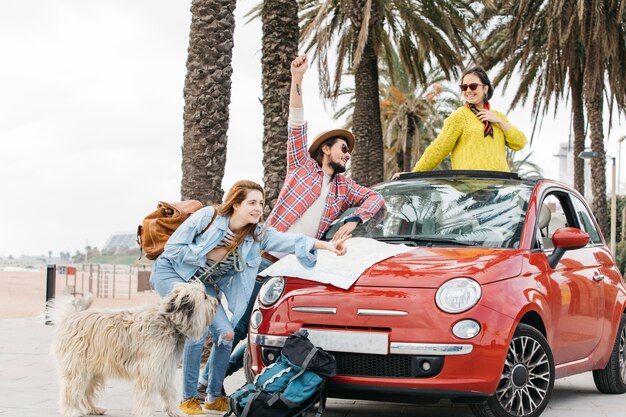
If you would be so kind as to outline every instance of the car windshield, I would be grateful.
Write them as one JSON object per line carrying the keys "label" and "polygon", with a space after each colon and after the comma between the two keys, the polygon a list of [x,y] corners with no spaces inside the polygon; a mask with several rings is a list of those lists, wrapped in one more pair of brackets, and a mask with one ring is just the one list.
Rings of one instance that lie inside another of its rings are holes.
{"label": "car windshield", "polygon": [[[456,246],[471,246],[501,248],[518,248],[529,200],[533,187],[520,181],[506,180],[430,179],[395,181],[393,182],[374,187],[384,198],[385,206],[369,221],[356,228],[352,234],[355,237],[371,237],[381,241],[403,243],[411,245]],[[343,215],[329,232],[328,237],[343,223],[343,219],[353,214],[353,209]]]}

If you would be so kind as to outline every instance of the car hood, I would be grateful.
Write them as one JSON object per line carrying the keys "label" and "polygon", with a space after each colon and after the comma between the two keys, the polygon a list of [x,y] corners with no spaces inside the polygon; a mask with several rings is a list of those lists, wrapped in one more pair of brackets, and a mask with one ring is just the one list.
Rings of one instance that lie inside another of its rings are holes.
{"label": "car hood", "polygon": [[356,282],[355,286],[370,287],[408,287],[437,288],[444,282],[450,279],[463,276],[473,278],[482,284],[518,276],[522,269],[524,255],[522,251],[509,249],[469,248],[452,248],[420,247],[377,263],[365,271]]}

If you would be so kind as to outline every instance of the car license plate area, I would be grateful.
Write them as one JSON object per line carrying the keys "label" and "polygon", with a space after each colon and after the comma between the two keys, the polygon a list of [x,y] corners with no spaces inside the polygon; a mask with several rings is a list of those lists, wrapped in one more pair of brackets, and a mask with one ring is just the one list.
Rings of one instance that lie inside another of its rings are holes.
{"label": "car license plate area", "polygon": [[306,329],[309,333],[309,339],[313,344],[322,348],[327,351],[378,354],[389,354],[389,337],[388,333],[379,332],[361,331],[325,330],[318,330]]}

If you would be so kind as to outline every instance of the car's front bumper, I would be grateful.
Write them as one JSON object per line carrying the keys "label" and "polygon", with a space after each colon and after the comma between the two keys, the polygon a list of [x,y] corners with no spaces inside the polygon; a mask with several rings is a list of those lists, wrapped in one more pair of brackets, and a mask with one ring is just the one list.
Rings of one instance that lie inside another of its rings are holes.
{"label": "car's front bumper", "polygon": [[[329,380],[329,389],[332,396],[342,398],[372,398],[375,391],[394,392],[400,397],[421,395],[431,397],[460,399],[489,396],[494,392],[500,380],[509,342],[516,320],[479,303],[468,312],[457,314],[446,314],[433,307],[434,289],[394,291],[377,288],[351,289],[350,297],[332,288],[303,287],[285,294],[284,300],[271,307],[256,306],[264,316],[257,328],[250,328],[250,370],[257,374],[268,362],[268,350],[275,359],[288,335],[303,328],[326,333],[339,332],[344,339],[350,339],[352,334],[368,333],[386,334],[384,348],[370,350],[366,343],[358,344],[355,349],[334,349],[319,345],[336,356],[338,365],[338,375]],[[463,319],[472,319],[481,324],[480,334],[468,340],[455,338],[451,331],[454,324]],[[381,311],[403,311],[407,314],[392,316],[367,316],[357,314],[363,308]],[[333,306],[333,314],[317,311],[321,307]]]}

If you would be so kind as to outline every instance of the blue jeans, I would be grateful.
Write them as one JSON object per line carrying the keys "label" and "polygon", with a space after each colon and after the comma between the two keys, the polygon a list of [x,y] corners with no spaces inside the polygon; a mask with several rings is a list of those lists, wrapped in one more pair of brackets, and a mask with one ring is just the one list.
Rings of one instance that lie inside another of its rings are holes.
{"label": "blue jeans", "polygon": [[[221,396],[221,390],[233,344],[232,340],[223,340],[221,335],[228,332],[233,332],[232,326],[222,306],[218,305],[213,321],[199,340],[186,340],[182,357],[183,401],[197,396],[197,387],[203,346],[206,337],[210,332],[214,345],[207,364],[212,371],[209,376],[207,393],[214,398]],[[159,257],[153,266],[150,279],[151,285],[162,298],[168,295],[176,284],[186,282],[175,272],[168,259]],[[211,285],[205,285],[206,294],[216,297],[215,288]]]}
{"label": "blue jeans", "polygon": [[[234,332],[234,338],[232,346],[236,348],[230,356],[225,374],[225,377],[231,375],[243,367],[243,358],[246,347],[246,343],[239,345],[239,342],[245,339],[248,333],[250,318],[253,307],[260,289],[264,281],[257,278],[246,311],[235,327]],[[206,365],[199,380],[201,384],[209,386],[207,382],[211,364],[209,360]],[[262,271],[274,263],[266,258],[262,258],[258,271]]]}

